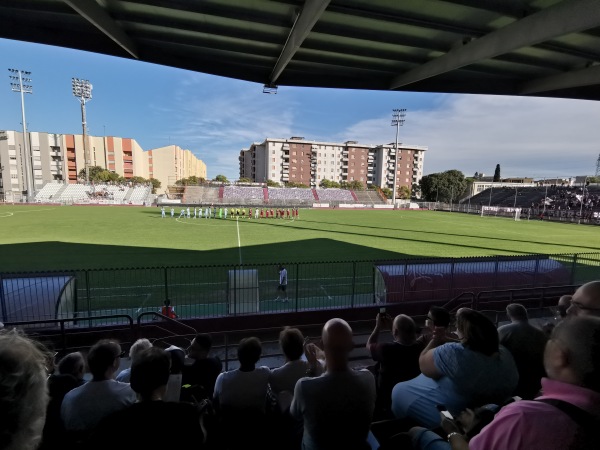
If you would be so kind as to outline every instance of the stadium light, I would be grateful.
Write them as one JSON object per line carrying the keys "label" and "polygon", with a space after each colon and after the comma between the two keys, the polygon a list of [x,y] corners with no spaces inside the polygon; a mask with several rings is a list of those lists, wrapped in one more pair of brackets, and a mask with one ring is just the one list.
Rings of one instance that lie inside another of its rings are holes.
{"label": "stadium light", "polygon": [[24,164],[25,186],[27,194],[26,197],[27,202],[33,201],[35,194],[35,188],[33,180],[33,163],[31,157],[31,150],[29,144],[29,140],[27,136],[27,128],[25,112],[24,94],[33,94],[33,86],[31,85],[32,81],[30,77],[31,72],[18,69],[13,69],[9,68],[9,76],[11,88],[13,92],[17,92],[21,94],[21,103],[22,121],[23,133],[24,151],[23,160]]}
{"label": "stadium light", "polygon": [[76,78],[72,78],[72,87],[73,95],[81,102],[81,106],[83,137],[84,155],[84,168],[86,185],[89,181],[89,163],[90,163],[88,154],[87,135],[86,110],[85,104],[92,99],[92,84],[87,80]]}
{"label": "stadium light", "polygon": [[397,163],[399,158],[398,155],[398,146],[399,128],[404,124],[407,109],[393,109],[391,125],[396,127],[395,152],[394,170],[393,187],[393,197],[392,195],[393,204],[395,207],[397,194],[396,190],[397,186]]}
{"label": "stadium light", "polygon": [[278,86],[273,84],[265,84],[263,87],[263,93],[270,94],[277,94]]}

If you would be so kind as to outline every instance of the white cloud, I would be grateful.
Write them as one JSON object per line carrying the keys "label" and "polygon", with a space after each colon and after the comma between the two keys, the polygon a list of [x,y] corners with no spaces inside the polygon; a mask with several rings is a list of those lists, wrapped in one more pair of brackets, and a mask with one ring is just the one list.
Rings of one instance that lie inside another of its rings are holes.
{"label": "white cloud", "polygon": [[[435,109],[408,111],[405,124],[400,130],[400,141],[408,144],[425,145],[430,147],[425,157],[425,173],[431,173],[457,168],[469,176],[477,171],[492,175],[497,163],[501,164],[503,176],[568,176],[594,174],[596,160],[600,151],[600,102],[557,99],[464,95],[444,95]],[[394,141],[394,130],[390,126],[390,115],[361,121],[348,127],[334,138],[341,140],[353,139],[366,143],[388,143]]]}
{"label": "white cloud", "polygon": [[240,150],[248,147],[251,143],[269,137],[288,137],[292,135],[293,111],[293,103],[289,100],[262,93],[262,87],[254,84],[229,80],[225,83],[220,79],[197,74],[191,74],[180,83],[182,84],[175,94],[174,108],[170,112],[178,124],[171,134],[174,143],[194,151],[207,165],[210,178],[218,174],[224,174],[231,179],[236,179],[239,175],[238,155]]}

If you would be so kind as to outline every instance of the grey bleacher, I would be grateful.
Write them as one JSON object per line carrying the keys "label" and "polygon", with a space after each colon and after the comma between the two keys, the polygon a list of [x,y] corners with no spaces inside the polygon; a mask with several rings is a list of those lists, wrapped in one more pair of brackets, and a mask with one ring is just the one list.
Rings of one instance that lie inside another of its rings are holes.
{"label": "grey bleacher", "polygon": [[333,201],[340,202],[346,202],[355,203],[354,197],[352,195],[350,191],[344,189],[334,188],[328,188],[326,189],[316,189],[317,194],[321,202]]}
{"label": "grey bleacher", "polygon": [[355,190],[354,192],[357,198],[358,203],[369,204],[384,204],[386,203],[380,196],[377,191],[371,190],[367,190],[361,191]]}
{"label": "grey bleacher", "polygon": [[183,203],[188,204],[210,204],[219,202],[219,187],[207,186],[186,186],[183,201]]}

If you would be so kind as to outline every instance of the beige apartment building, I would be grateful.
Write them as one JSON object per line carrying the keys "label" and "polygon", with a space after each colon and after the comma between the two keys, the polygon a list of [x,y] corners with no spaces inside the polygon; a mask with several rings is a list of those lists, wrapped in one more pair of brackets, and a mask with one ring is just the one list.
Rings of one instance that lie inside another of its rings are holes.
{"label": "beige apartment building", "polygon": [[[169,184],[173,184],[176,180],[194,175],[200,177],[206,178],[206,165],[189,150],[184,150],[175,145],[144,151],[135,139],[108,136],[104,137],[94,136],[87,136],[89,153],[88,158],[88,166],[99,166],[115,172],[127,179],[136,176],[147,178],[155,178],[161,181],[161,187],[158,192],[163,193]],[[85,167],[83,139],[83,135],[59,134],[40,132],[28,132],[32,164],[30,168],[33,177],[34,189],[37,193],[48,182],[77,183],[79,172]],[[23,132],[10,131],[0,131],[0,199],[11,201],[20,201],[27,189],[24,152]]]}
{"label": "beige apartment building", "polygon": [[[358,181],[367,186],[375,185],[381,187],[393,188],[396,152],[393,144],[379,145],[375,146],[351,141],[341,143],[310,141],[298,136],[287,139],[266,138],[263,143],[254,143],[247,149],[241,150],[239,158],[240,178],[248,178],[256,182],[265,182],[269,180],[283,183],[297,182],[316,187],[325,179],[337,182],[347,182]],[[397,187],[406,186],[411,189],[413,184],[417,184],[423,175],[424,154],[428,147],[399,145],[398,151],[399,155],[397,170]]]}

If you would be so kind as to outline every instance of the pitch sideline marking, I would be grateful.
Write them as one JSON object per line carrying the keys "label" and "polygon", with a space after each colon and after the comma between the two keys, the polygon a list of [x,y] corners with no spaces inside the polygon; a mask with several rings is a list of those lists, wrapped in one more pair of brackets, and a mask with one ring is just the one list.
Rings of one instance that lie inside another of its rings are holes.
{"label": "pitch sideline marking", "polygon": [[45,209],[31,210],[23,211],[9,212],[11,211],[1,212],[0,213],[1,214],[9,214],[7,215],[0,215],[0,218],[6,218],[14,216],[15,214],[33,212],[48,211],[56,209],[57,208],[47,208]]}
{"label": "pitch sideline marking", "polygon": [[242,261],[241,244],[239,226],[239,218],[236,219],[237,233],[238,245],[239,255],[240,265],[242,265]]}

